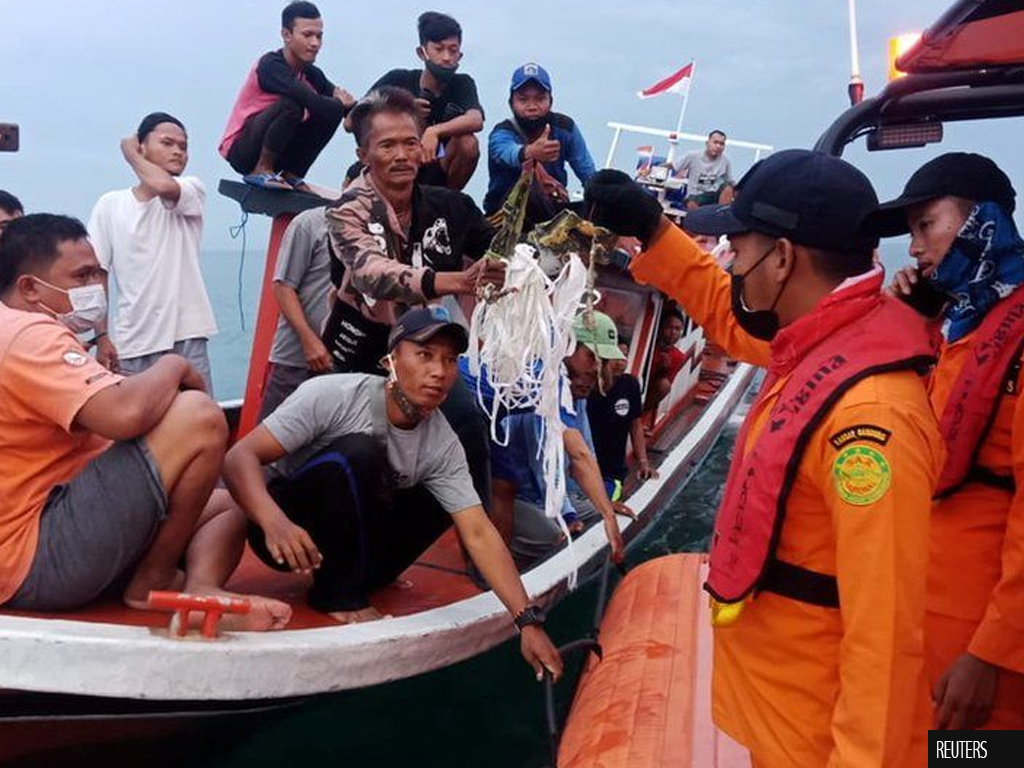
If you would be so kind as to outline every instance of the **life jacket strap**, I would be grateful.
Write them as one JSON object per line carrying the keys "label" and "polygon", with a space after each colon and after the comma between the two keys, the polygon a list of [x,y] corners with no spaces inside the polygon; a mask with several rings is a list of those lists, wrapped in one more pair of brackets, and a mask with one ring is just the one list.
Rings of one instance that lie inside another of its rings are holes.
{"label": "life jacket strap", "polygon": [[975,464],[970,469],[965,479],[964,484],[973,482],[1007,491],[1014,494],[1016,490],[1015,478],[1011,475],[1001,475],[988,468]]}
{"label": "life jacket strap", "polygon": [[763,580],[759,586],[759,590],[771,592],[795,600],[827,608],[839,608],[839,596],[837,580],[834,576],[820,573],[796,565],[773,559],[769,565]]}

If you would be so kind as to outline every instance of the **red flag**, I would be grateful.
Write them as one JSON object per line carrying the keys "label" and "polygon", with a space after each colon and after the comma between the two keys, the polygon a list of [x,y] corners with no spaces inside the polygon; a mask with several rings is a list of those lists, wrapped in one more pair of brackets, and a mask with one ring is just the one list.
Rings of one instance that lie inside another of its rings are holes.
{"label": "red flag", "polygon": [[673,74],[650,87],[637,92],[638,97],[642,99],[646,99],[666,93],[682,93],[686,91],[693,76],[694,68],[694,62],[691,62]]}

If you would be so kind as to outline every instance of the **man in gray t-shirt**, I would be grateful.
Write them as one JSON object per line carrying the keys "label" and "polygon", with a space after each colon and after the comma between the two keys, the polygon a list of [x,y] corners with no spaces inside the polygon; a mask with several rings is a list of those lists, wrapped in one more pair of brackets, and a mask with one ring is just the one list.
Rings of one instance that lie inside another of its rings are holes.
{"label": "man in gray t-shirt", "polygon": [[281,313],[269,358],[271,366],[259,414],[261,420],[271,413],[309,376],[332,371],[333,365],[329,352],[319,337],[329,312],[329,296],[332,289],[330,247],[324,208],[318,207],[299,213],[287,227],[281,242],[274,278],[274,293]]}
{"label": "man in gray t-shirt", "polygon": [[689,211],[704,205],[731,203],[734,183],[729,159],[724,154],[726,135],[721,130],[714,130],[709,135],[704,149],[688,152],[674,167],[675,176],[685,178],[687,182],[685,202]]}
{"label": "man in gray t-shirt", "polygon": [[470,557],[522,630],[522,652],[539,676],[545,668],[557,676],[562,671],[559,655],[542,629],[543,616],[531,606],[507,547],[487,516],[474,488],[461,444],[439,408],[458,377],[457,359],[468,346],[468,333],[440,307],[412,308],[399,318],[388,339],[387,378],[364,374],[331,374],[305,381],[274,413],[230,450],[224,462],[224,479],[250,521],[250,545],[273,568],[313,574],[308,603],[344,624],[381,618],[368,601],[369,593],[395,580],[452,522],[455,526]]}

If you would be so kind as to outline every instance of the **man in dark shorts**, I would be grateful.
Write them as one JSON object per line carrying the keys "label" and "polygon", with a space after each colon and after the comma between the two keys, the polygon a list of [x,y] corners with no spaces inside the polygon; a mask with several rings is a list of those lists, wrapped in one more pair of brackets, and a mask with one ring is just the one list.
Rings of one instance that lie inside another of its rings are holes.
{"label": "man in dark shorts", "polygon": [[315,64],[323,39],[323,23],[316,5],[309,2],[292,2],[282,11],[282,49],[264,54],[250,71],[237,98],[219,147],[219,152],[248,183],[264,187],[310,191],[304,180],[306,173],[336,131],[344,116],[356,100],[345,89],[335,86]]}
{"label": "man in dark shorts", "polygon": [[[437,411],[456,380],[458,355],[467,348],[468,333],[432,306],[406,312],[390,334],[387,354],[389,378],[360,374],[327,375],[308,380],[265,421],[232,448],[225,462],[225,480],[254,525],[250,539],[258,554],[275,569],[313,573],[310,604],[345,624],[381,618],[367,600],[370,592],[393,581],[453,522],[472,559],[521,628],[522,653],[539,675],[545,667],[557,676],[562,671],[559,657],[532,610],[507,548],[487,517],[473,486],[462,448],[443,415]],[[268,465],[271,481],[266,484],[263,467]]]}
{"label": "man in dark shorts", "polygon": [[[214,493],[228,433],[223,414],[204,392],[202,378],[182,357],[167,354],[148,370],[126,379],[110,372],[89,356],[74,334],[93,332],[107,311],[102,272],[82,224],[69,217],[35,214],[10,222],[0,243],[0,452],[5,463],[0,482],[0,603],[8,608],[53,612],[79,607],[115,588],[130,607],[145,608],[150,590],[183,590],[204,595],[228,595],[221,589],[240,558],[244,541],[244,518],[225,492]],[[253,596],[250,614],[226,617],[225,628],[258,630],[284,627],[292,614],[287,604]]]}
{"label": "man in dark shorts", "polygon": [[462,29],[456,20],[447,15],[430,11],[422,14],[418,20],[419,45],[415,52],[424,64],[424,69],[395,69],[388,72],[375,82],[371,90],[386,86],[402,88],[413,96],[422,122],[426,126],[421,139],[423,159],[418,180],[422,183],[462,190],[475,172],[480,153],[479,143],[475,134],[483,130],[484,110],[480,103],[474,80],[469,75],[456,72],[461,59]]}

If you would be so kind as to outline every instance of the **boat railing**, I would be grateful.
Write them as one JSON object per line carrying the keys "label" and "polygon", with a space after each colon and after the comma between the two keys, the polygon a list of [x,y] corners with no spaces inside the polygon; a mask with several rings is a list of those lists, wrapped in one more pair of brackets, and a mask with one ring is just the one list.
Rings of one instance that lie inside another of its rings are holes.
{"label": "boat railing", "polygon": [[[612,166],[622,133],[627,133],[643,135],[666,139],[670,148],[670,153],[674,153],[675,148],[679,143],[684,141],[702,144],[708,140],[706,135],[697,134],[660,129],[638,125],[615,122],[608,122],[607,127],[613,130],[613,139],[605,163],[606,169]],[[773,146],[765,144],[734,139],[730,137],[727,141],[727,149],[748,149],[754,151],[754,163],[764,155],[773,151]]]}

